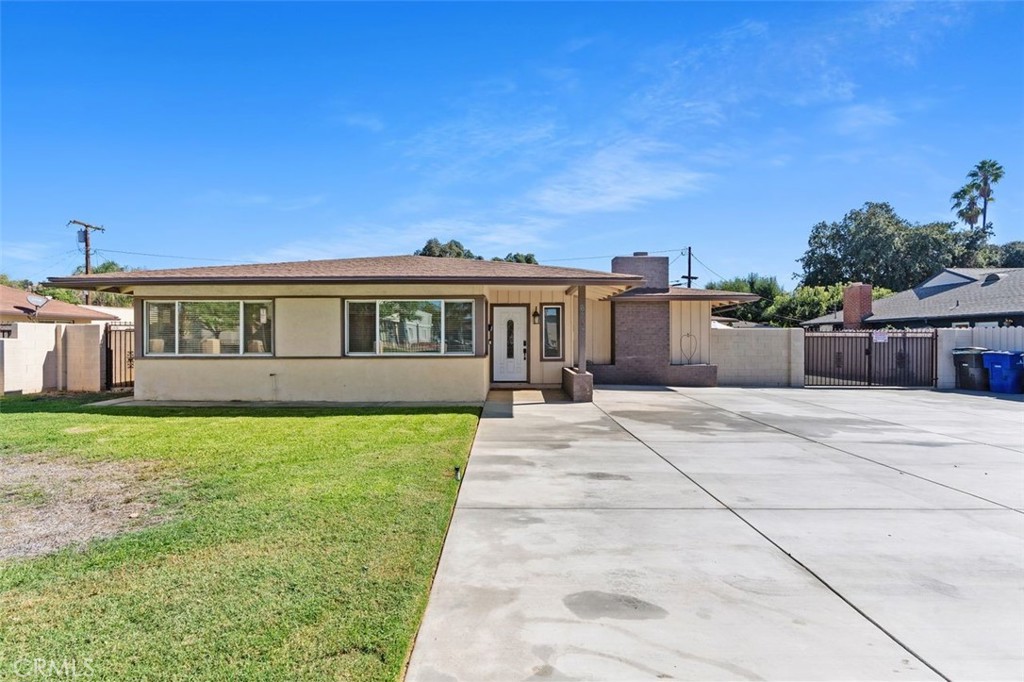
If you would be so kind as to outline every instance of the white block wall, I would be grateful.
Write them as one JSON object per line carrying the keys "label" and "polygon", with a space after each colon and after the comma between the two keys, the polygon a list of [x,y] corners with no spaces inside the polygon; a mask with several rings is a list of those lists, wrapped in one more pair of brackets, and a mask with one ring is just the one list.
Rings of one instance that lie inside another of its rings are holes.
{"label": "white block wall", "polygon": [[802,329],[760,328],[745,329],[712,329],[711,334],[711,363],[718,366],[718,386],[769,387],[802,387],[804,383],[804,346]]}
{"label": "white block wall", "polygon": [[97,325],[77,325],[26,323],[15,323],[10,338],[0,339],[0,392],[29,394],[55,390],[98,391],[101,387],[104,355],[103,336],[105,328]]}
{"label": "white block wall", "polygon": [[58,390],[62,388],[61,380],[63,376],[63,334],[65,325],[55,324],[17,323],[13,325],[12,337],[0,340],[0,364],[2,364],[3,392],[37,393],[46,390]]}

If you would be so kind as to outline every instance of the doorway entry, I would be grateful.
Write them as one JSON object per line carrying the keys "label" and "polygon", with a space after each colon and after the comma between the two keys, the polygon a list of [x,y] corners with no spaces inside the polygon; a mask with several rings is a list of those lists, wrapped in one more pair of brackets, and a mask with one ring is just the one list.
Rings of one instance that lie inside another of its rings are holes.
{"label": "doorway entry", "polygon": [[493,306],[493,346],[492,350],[494,382],[526,382],[528,378],[528,310],[526,306]]}

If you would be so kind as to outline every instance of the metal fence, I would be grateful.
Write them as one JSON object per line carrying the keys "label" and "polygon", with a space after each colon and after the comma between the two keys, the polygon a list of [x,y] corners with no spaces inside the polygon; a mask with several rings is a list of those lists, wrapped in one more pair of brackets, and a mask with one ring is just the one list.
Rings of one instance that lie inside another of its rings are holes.
{"label": "metal fence", "polygon": [[119,389],[132,388],[134,384],[134,364],[135,332],[134,326],[111,324],[107,325],[105,338],[106,356],[106,389]]}
{"label": "metal fence", "polygon": [[934,329],[921,330],[897,330],[809,332],[804,337],[806,386],[865,386],[932,387],[936,381],[937,334]]}

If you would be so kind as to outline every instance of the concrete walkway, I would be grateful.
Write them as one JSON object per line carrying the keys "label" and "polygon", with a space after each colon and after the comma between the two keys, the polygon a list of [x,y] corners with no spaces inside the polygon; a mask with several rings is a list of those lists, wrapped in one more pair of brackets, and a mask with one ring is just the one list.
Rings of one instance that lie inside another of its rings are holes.
{"label": "concrete walkway", "polygon": [[1024,671],[1024,403],[1011,399],[925,391],[693,389],[602,390],[591,404],[564,403],[534,391],[497,393],[487,402],[407,678],[412,681],[719,679],[1023,679]]}

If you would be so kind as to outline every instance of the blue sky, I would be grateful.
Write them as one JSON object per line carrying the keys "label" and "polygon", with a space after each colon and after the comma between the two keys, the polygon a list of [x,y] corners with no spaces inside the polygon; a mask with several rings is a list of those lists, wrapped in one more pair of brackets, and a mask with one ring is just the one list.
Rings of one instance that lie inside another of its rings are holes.
{"label": "blue sky", "polygon": [[[345,4],[337,3],[18,4],[2,3],[2,270],[13,277],[37,280],[69,272],[83,260],[67,221],[74,218],[108,227],[95,241],[99,259],[148,268],[409,253],[430,237],[454,238],[486,257],[527,250],[544,262],[605,269],[614,254],[694,247],[698,282],[757,271],[789,284],[813,223],[838,218],[867,201],[887,201],[911,221],[950,220],[949,197],[976,161],[994,157],[1007,171],[990,214],[999,244],[1024,235],[1024,3]],[[685,273],[685,257],[672,265],[673,278]]]}

